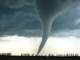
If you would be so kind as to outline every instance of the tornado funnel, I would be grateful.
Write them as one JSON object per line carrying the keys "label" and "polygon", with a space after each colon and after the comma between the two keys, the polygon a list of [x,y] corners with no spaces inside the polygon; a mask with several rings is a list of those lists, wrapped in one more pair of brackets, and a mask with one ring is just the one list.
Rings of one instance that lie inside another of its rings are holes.
{"label": "tornado funnel", "polygon": [[51,30],[51,25],[48,21],[44,22],[46,21],[42,21],[42,32],[43,30],[42,35],[42,40],[37,53],[38,55],[43,48],[48,38],[50,30]]}
{"label": "tornado funnel", "polygon": [[[49,36],[49,32],[50,33],[53,21],[57,18],[56,17],[64,13],[66,10],[65,8],[70,6],[72,2],[72,0],[63,0],[65,1],[61,0],[36,0],[37,2],[36,3],[38,12],[39,12],[40,19],[42,30],[42,40],[38,50],[37,54],[39,54],[43,48]],[[62,12],[62,10],[63,10],[63,11]]]}

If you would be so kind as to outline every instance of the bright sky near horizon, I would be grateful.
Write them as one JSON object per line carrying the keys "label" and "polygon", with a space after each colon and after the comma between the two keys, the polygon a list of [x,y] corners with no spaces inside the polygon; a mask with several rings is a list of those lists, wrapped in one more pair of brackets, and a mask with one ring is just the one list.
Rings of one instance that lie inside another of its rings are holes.
{"label": "bright sky near horizon", "polygon": [[[31,38],[27,37],[26,37],[14,35],[15,36],[10,36],[0,37],[0,41],[1,39],[0,44],[0,53],[11,53],[13,55],[21,55],[21,53],[26,54],[30,54],[30,55],[34,54],[34,56],[37,52],[38,47],[41,41],[41,37],[29,37]],[[57,55],[61,54],[62,55],[69,53],[77,54],[80,55],[79,51],[80,53],[80,38],[74,36],[70,36],[68,37],[49,37],[49,38],[41,53],[39,54],[42,55],[46,55],[50,54]]]}

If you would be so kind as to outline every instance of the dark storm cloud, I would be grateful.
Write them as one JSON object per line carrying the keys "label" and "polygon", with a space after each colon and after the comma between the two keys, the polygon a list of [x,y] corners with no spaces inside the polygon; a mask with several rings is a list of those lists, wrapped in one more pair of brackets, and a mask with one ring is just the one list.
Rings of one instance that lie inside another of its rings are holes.
{"label": "dark storm cloud", "polygon": [[[35,32],[39,32],[41,28],[40,25],[40,23],[37,17],[36,16],[36,12],[34,7],[30,5],[27,5],[16,9],[14,8],[10,8],[10,7],[3,4],[0,6],[0,35],[16,35],[14,34],[23,35],[31,35],[31,34],[35,36],[35,35],[39,34]],[[12,1],[10,0],[5,0],[3,1],[1,0],[0,1],[4,2],[3,3],[5,3],[5,1],[7,1],[6,4],[8,1]],[[30,1],[26,0],[30,3],[32,1],[28,0]],[[18,1],[20,2],[23,0]]]}
{"label": "dark storm cloud", "polygon": [[33,1],[35,0],[0,0],[0,5],[1,5],[11,8],[20,8],[26,5],[33,5]]}
{"label": "dark storm cloud", "polygon": [[54,16],[56,13],[60,11],[64,8],[69,5],[74,1],[71,0],[36,0],[38,1],[37,5],[40,7],[38,8],[40,11],[40,16],[44,19],[48,19],[49,15],[50,17],[53,12]]}
{"label": "dark storm cloud", "polygon": [[[30,32],[33,33],[31,32],[32,30],[34,34],[34,29],[35,31],[38,30],[40,31],[41,29],[41,27],[39,19],[37,17],[36,12],[34,7],[30,5],[35,1],[33,0],[0,0],[0,35],[4,34],[2,35],[9,34],[21,34],[19,35],[23,34],[21,35],[26,35],[30,33]],[[53,11],[54,14],[54,16],[57,11],[56,10],[60,11],[58,10],[60,10],[67,4],[67,5],[73,1],[71,0],[57,0],[59,1],[55,0],[45,0],[47,1],[43,0],[36,0],[38,1],[37,4],[39,6],[38,10],[40,11],[41,18],[45,19],[49,19],[48,18]],[[60,24],[57,22],[58,23],[54,22],[57,24],[56,27],[56,28],[54,28],[54,30],[60,30],[58,29],[57,28],[59,28],[57,25],[58,25]],[[60,21],[63,21],[61,19],[60,17]],[[38,33],[36,33],[38,36],[39,31]],[[65,4],[64,5],[64,6],[61,5]],[[55,20],[57,21],[59,20]],[[65,3],[66,1],[66,4]]]}
{"label": "dark storm cloud", "polygon": [[[80,4],[75,4],[76,5],[71,8],[66,13],[57,17],[52,27],[52,31],[53,33],[57,33],[58,36],[58,32],[60,36],[60,33],[63,33],[64,36],[67,34],[67,35],[75,35],[75,36],[78,36],[78,35],[80,36],[78,33],[80,33],[79,29],[80,30],[80,13],[79,12],[80,12]],[[73,31],[73,33],[71,31]],[[65,32],[65,34],[63,32]],[[61,32],[59,33],[59,32]],[[61,35],[62,35],[62,34]]]}

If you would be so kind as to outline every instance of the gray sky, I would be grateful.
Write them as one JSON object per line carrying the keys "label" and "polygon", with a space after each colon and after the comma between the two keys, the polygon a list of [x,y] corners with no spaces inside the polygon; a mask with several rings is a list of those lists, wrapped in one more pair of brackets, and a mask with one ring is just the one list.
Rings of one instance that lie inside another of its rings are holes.
{"label": "gray sky", "polygon": [[[39,19],[38,20],[37,15],[34,7],[28,4],[31,4],[33,0],[32,1],[30,0],[18,0],[11,2],[11,0],[0,0],[0,33],[1,37],[3,35],[15,35],[15,34],[24,36],[28,35],[28,36],[32,35],[33,36],[37,36],[41,35],[41,27]],[[57,34],[61,32],[61,33],[63,32],[67,32],[68,34],[68,31],[74,31],[72,30],[77,31],[77,29],[79,33],[80,26],[79,28],[80,22],[79,24],[80,20],[80,13],[79,15],[80,10],[79,6],[80,6],[79,4],[75,4],[75,6],[71,8],[65,13],[57,17],[52,27],[52,31],[55,35],[56,32]],[[39,5],[39,6],[41,10],[41,14],[40,14],[44,20],[43,16],[44,18],[45,16],[47,20],[47,18],[53,11],[55,14],[56,10],[60,10],[60,8],[63,8],[59,6],[63,4],[65,3],[63,2],[67,1],[66,2],[68,6],[69,2],[71,2],[71,0],[64,0],[64,1],[62,0],[58,1],[60,0],[45,0],[47,1],[43,0],[39,0],[38,3],[42,5]],[[15,2],[16,2],[16,4],[12,3]],[[45,1],[45,5],[44,3]]]}

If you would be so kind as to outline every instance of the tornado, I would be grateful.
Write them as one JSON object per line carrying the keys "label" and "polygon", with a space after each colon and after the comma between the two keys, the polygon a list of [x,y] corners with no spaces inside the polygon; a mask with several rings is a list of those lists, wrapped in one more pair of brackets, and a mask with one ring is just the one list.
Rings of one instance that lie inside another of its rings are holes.
{"label": "tornado", "polygon": [[[65,0],[64,2],[61,2],[56,8],[58,8],[57,10],[55,10],[55,7],[52,6],[53,5],[53,3],[55,4],[55,2],[53,2],[54,0],[35,0],[35,3],[34,3],[35,5],[34,6],[35,6],[35,10],[37,14],[37,17],[41,24],[41,28],[42,28],[42,40],[41,43],[40,42],[39,49],[38,48],[37,55],[39,55],[43,48],[45,44],[47,42],[49,36],[50,36],[50,31],[51,31],[52,25],[58,16],[62,15],[67,12],[71,7],[74,6],[74,3],[72,2],[72,0]],[[54,3],[53,3],[49,3],[49,1]],[[47,10],[48,8],[49,10]],[[57,1],[57,0],[54,1]],[[46,3],[46,4],[43,4]],[[45,1],[47,1],[45,2]],[[49,6],[49,5],[51,5]],[[61,0],[60,0],[61,1]],[[49,3],[49,4],[48,4]],[[57,4],[56,4],[57,5]]]}
{"label": "tornado", "polygon": [[[58,16],[59,16],[67,12],[73,5],[73,4],[69,6],[67,6],[58,11],[55,11],[57,12],[52,14],[46,19],[47,18],[41,19],[41,16],[40,19],[42,30],[42,40],[39,47],[37,54],[38,56],[39,54],[42,50],[45,44],[48,39],[52,26],[52,25]],[[39,13],[39,12],[38,11],[38,13]]]}
{"label": "tornado", "polygon": [[49,36],[49,34],[51,30],[51,26],[53,26],[48,22],[50,21],[42,21],[42,40],[37,53],[38,55],[43,48]]}
{"label": "tornado", "polygon": [[42,30],[42,40],[38,50],[37,55],[41,52],[44,46],[47,41],[50,34],[50,33],[52,26],[52,25],[57,17],[65,13],[69,8],[69,7],[65,9],[60,12],[54,16],[49,20],[44,21],[46,20],[42,20],[41,24]]}

